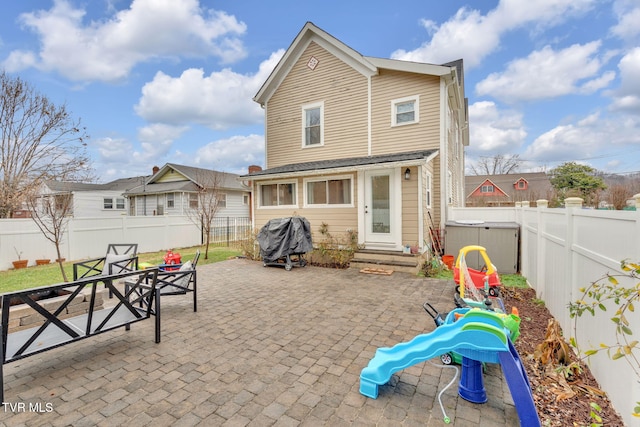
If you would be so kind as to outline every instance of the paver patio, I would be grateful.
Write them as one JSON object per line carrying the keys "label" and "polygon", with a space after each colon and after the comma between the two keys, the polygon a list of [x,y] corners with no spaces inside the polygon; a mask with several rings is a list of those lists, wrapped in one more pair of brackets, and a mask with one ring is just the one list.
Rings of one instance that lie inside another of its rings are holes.
{"label": "paver patio", "polygon": [[[198,267],[198,313],[192,311],[192,295],[164,297],[162,301],[162,343],[154,344],[153,320],[134,324],[130,331],[114,331],[4,366],[6,403],[0,410],[0,425],[13,427],[20,425],[82,426],[99,425],[207,426],[388,425],[445,426],[437,395],[453,378],[453,369],[422,363],[396,373],[388,385],[381,386],[378,399],[367,398],[359,393],[359,375],[379,347],[393,345],[434,329],[436,325],[421,307],[426,300],[442,312],[453,309],[453,286],[450,282],[396,273],[390,276],[362,274],[354,270],[338,270],[308,266],[287,271],[276,267],[264,268],[260,262],[236,259]],[[454,426],[518,426],[517,414],[499,366],[489,365],[484,379],[489,401],[481,405],[469,403],[457,395],[457,381],[441,397]]]}

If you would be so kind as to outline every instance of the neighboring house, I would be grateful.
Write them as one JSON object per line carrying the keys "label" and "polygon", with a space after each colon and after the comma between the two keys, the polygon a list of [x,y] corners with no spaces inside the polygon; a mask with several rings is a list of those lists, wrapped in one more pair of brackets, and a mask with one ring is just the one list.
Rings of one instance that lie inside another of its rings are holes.
{"label": "neighboring house", "polygon": [[67,197],[72,197],[72,208],[70,214],[76,218],[91,217],[108,217],[116,215],[126,215],[127,211],[125,198],[122,194],[128,189],[138,184],[140,178],[125,178],[102,184],[81,183],[71,182],[49,181],[45,182],[41,191],[41,196],[53,196],[58,198]]}
{"label": "neighboring house", "polygon": [[186,215],[189,209],[198,209],[199,194],[204,190],[214,191],[219,199],[219,203],[216,217],[249,217],[250,189],[238,180],[238,175],[230,173],[168,163],[161,168],[155,167],[152,176],[138,182],[136,186],[127,190],[124,194],[128,201],[128,213],[132,216],[159,215]]}
{"label": "neighboring house", "polygon": [[547,175],[541,171],[536,173],[517,173],[497,175],[474,175],[466,176],[465,181],[466,195],[466,206],[471,207],[510,206],[514,206],[516,202],[529,201],[531,206],[539,199],[551,200],[554,194],[554,190]]}
{"label": "neighboring house", "polygon": [[265,109],[265,169],[241,177],[252,182],[254,198],[252,205],[255,229],[260,229],[269,219],[297,215],[307,217],[315,234],[323,222],[333,234],[357,229],[359,241],[368,249],[400,250],[407,244],[419,246],[424,251],[429,241],[429,227],[439,228],[446,221],[446,206],[464,206],[464,146],[468,146],[468,108],[465,96],[462,60],[440,65],[368,57],[362,55],[311,23],[307,22],[254,98]]}

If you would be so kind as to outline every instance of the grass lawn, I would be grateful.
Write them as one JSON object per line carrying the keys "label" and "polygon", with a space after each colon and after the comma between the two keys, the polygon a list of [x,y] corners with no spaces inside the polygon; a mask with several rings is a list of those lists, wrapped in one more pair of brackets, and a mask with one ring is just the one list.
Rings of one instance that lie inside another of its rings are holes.
{"label": "grass lawn", "polygon": [[[501,284],[506,287],[523,288],[529,288],[525,277],[519,274],[499,274]],[[449,280],[453,280],[453,272],[447,269],[442,269],[435,271],[431,277],[441,279]]]}
{"label": "grass lawn", "polygon": [[[49,265],[33,266],[24,269],[0,271],[0,293],[4,293],[14,291],[55,284],[63,282],[62,274],[57,263],[47,264]],[[192,260],[197,250],[201,250],[201,255],[197,265],[202,265],[221,261],[236,256],[241,255],[241,251],[232,248],[210,247],[208,259],[204,259],[204,247],[199,246],[195,247],[173,249],[174,251],[180,253],[182,262]],[[138,254],[140,264],[144,262],[156,265],[163,263],[163,257],[167,251],[157,251],[159,252],[142,253]],[[68,280],[73,280],[73,262],[65,262],[63,264]]]}

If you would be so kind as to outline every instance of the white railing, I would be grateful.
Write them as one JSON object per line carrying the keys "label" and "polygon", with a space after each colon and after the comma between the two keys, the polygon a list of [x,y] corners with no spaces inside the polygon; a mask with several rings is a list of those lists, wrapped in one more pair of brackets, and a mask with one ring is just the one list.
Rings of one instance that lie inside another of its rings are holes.
{"label": "white railing", "polygon": [[[569,315],[568,304],[580,298],[583,294],[580,290],[608,273],[621,275],[620,262],[624,259],[635,262],[640,261],[640,209],[633,211],[617,211],[581,209],[580,199],[568,199],[567,208],[551,209],[546,207],[544,201],[539,201],[537,209],[519,206],[512,208],[453,208],[448,211],[450,220],[514,221],[520,224],[520,250],[521,272],[536,291],[537,297],[543,301],[550,312],[559,322],[567,339],[574,335],[573,322]],[[636,402],[640,401],[640,382],[631,367],[623,360],[612,361],[606,354],[599,354],[590,358],[590,369],[618,411],[629,426],[638,422],[631,414]],[[597,312],[595,316],[586,314],[578,319],[576,335],[583,348],[597,348],[600,343],[614,344],[615,325],[610,319],[616,311],[612,305],[607,312]],[[637,310],[628,321],[636,339],[640,339],[640,315]],[[623,285],[633,286],[638,283],[630,280]],[[636,205],[640,205],[640,197],[636,197]],[[527,313],[520,313],[525,318]]]}

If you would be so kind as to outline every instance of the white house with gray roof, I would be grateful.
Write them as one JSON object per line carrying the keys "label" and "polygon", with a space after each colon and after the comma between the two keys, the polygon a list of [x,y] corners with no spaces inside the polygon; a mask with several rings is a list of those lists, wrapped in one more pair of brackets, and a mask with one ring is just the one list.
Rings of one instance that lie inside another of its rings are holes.
{"label": "white house with gray roof", "polygon": [[216,217],[236,217],[249,218],[250,188],[238,179],[238,175],[231,173],[223,172],[170,163],[166,163],[162,168],[154,168],[153,175],[139,181],[137,185],[128,189],[124,193],[128,206],[128,215],[133,216],[166,215],[186,215],[189,209],[194,209],[198,207],[198,194],[204,189],[210,189],[214,188],[220,200]]}
{"label": "white house with gray roof", "polygon": [[137,177],[135,178],[125,178],[102,184],[69,182],[53,181],[46,181],[40,193],[44,196],[57,196],[72,197],[72,208],[70,214],[77,218],[84,218],[109,217],[123,215],[127,215],[127,206],[124,192],[128,189],[137,185],[142,179]]}

